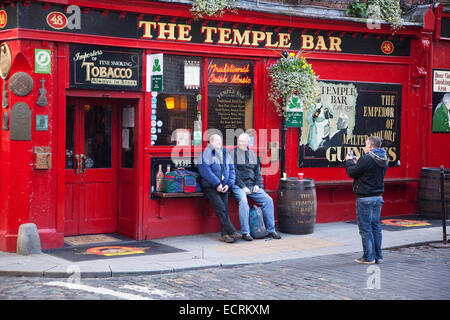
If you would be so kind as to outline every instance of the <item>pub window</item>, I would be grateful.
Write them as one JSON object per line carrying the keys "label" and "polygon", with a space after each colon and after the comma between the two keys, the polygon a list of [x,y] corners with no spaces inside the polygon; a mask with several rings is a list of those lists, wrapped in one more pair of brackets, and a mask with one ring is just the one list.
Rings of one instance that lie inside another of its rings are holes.
{"label": "pub window", "polygon": [[225,137],[230,138],[226,133],[227,129],[236,130],[240,129],[245,131],[253,128],[253,119],[254,97],[253,90],[254,76],[254,65],[252,61],[245,60],[227,59],[212,58],[208,60],[208,109],[207,120],[208,130],[218,129],[224,138],[224,143],[229,145],[237,141],[225,141]]}
{"label": "pub window", "polygon": [[152,105],[151,126],[151,143],[153,146],[176,145],[190,145],[195,144],[194,131],[201,131],[201,108],[202,58],[200,57],[164,54],[163,67],[163,91],[158,94],[155,109]]}

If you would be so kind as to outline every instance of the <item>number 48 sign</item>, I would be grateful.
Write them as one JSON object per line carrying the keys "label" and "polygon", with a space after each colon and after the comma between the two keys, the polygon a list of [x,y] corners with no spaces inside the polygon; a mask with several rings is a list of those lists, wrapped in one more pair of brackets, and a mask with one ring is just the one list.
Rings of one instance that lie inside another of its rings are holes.
{"label": "number 48 sign", "polygon": [[35,49],[35,73],[44,74],[50,74],[51,72],[51,50],[43,49]]}

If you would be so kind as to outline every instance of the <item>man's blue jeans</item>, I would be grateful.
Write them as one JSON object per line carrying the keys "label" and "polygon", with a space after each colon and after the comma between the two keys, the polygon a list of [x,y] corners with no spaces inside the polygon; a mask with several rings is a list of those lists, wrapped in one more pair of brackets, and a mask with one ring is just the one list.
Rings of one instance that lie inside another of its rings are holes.
{"label": "man's blue jeans", "polygon": [[[274,213],[274,207],[272,198],[262,189],[255,193],[251,192],[248,196],[258,204],[261,208],[263,215],[267,231],[270,232],[275,232]],[[249,206],[248,204],[247,195],[243,189],[238,186],[234,185],[232,188],[232,193],[236,198],[238,202],[239,212],[239,217],[241,229],[242,234],[250,234],[249,221]],[[250,190],[252,191],[252,187]]]}
{"label": "man's blue jeans", "polygon": [[376,196],[372,197],[356,198],[356,209],[357,221],[360,235],[361,235],[363,250],[363,258],[368,261],[371,261],[383,259],[382,250],[382,233],[380,219],[381,208],[384,202],[382,196]]}

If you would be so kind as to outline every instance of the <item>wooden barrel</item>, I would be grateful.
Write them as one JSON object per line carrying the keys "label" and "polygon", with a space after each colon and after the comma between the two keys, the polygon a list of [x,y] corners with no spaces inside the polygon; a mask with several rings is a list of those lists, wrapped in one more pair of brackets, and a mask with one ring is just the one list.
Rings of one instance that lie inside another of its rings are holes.
{"label": "wooden barrel", "polygon": [[316,219],[316,214],[317,204],[314,180],[305,178],[303,180],[299,180],[296,178],[288,178],[285,180],[280,180],[278,192],[277,209],[279,231],[283,233],[294,234],[308,234],[313,233]]}
{"label": "wooden barrel", "polygon": [[[440,172],[440,168],[422,168],[419,182],[418,195],[418,211],[419,215],[431,218],[435,218],[442,219],[441,206],[441,191]],[[446,176],[444,181],[445,187],[446,212],[448,217],[450,213],[450,170],[444,168],[444,172]]]}

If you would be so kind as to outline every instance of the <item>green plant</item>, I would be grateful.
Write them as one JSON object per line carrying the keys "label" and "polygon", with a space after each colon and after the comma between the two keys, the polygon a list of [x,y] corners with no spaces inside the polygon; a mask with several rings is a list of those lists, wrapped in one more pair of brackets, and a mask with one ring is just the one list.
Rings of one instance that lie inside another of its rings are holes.
{"label": "green plant", "polygon": [[372,0],[373,4],[379,6],[381,13],[382,18],[391,24],[391,28],[395,31],[401,28],[404,22],[403,18],[401,17],[402,13],[400,6],[400,0]]}
{"label": "green plant", "polygon": [[314,102],[319,89],[317,81],[317,77],[312,67],[301,54],[301,50],[297,54],[284,52],[278,60],[274,64],[269,67],[269,76],[271,79],[269,91],[269,99],[273,102],[277,109],[277,113],[280,115],[286,115],[286,107],[290,98],[295,94],[303,103],[303,108],[306,109]]}
{"label": "green plant", "polygon": [[348,16],[357,17],[367,18],[368,17],[367,8],[367,3],[365,2],[361,2],[358,0],[353,0],[349,5],[348,10],[347,8],[346,13]]}
{"label": "green plant", "polygon": [[226,9],[231,11],[235,10],[235,4],[233,0],[193,0],[191,9],[190,10],[192,14],[198,18],[202,18],[204,16],[222,16]]}
{"label": "green plant", "polygon": [[355,17],[368,18],[373,20],[377,20],[382,19],[390,23],[391,27],[394,32],[401,28],[404,21],[402,17],[402,11],[400,7],[400,0],[372,0],[365,2],[358,0],[353,0],[350,4],[346,12],[347,15]]}

